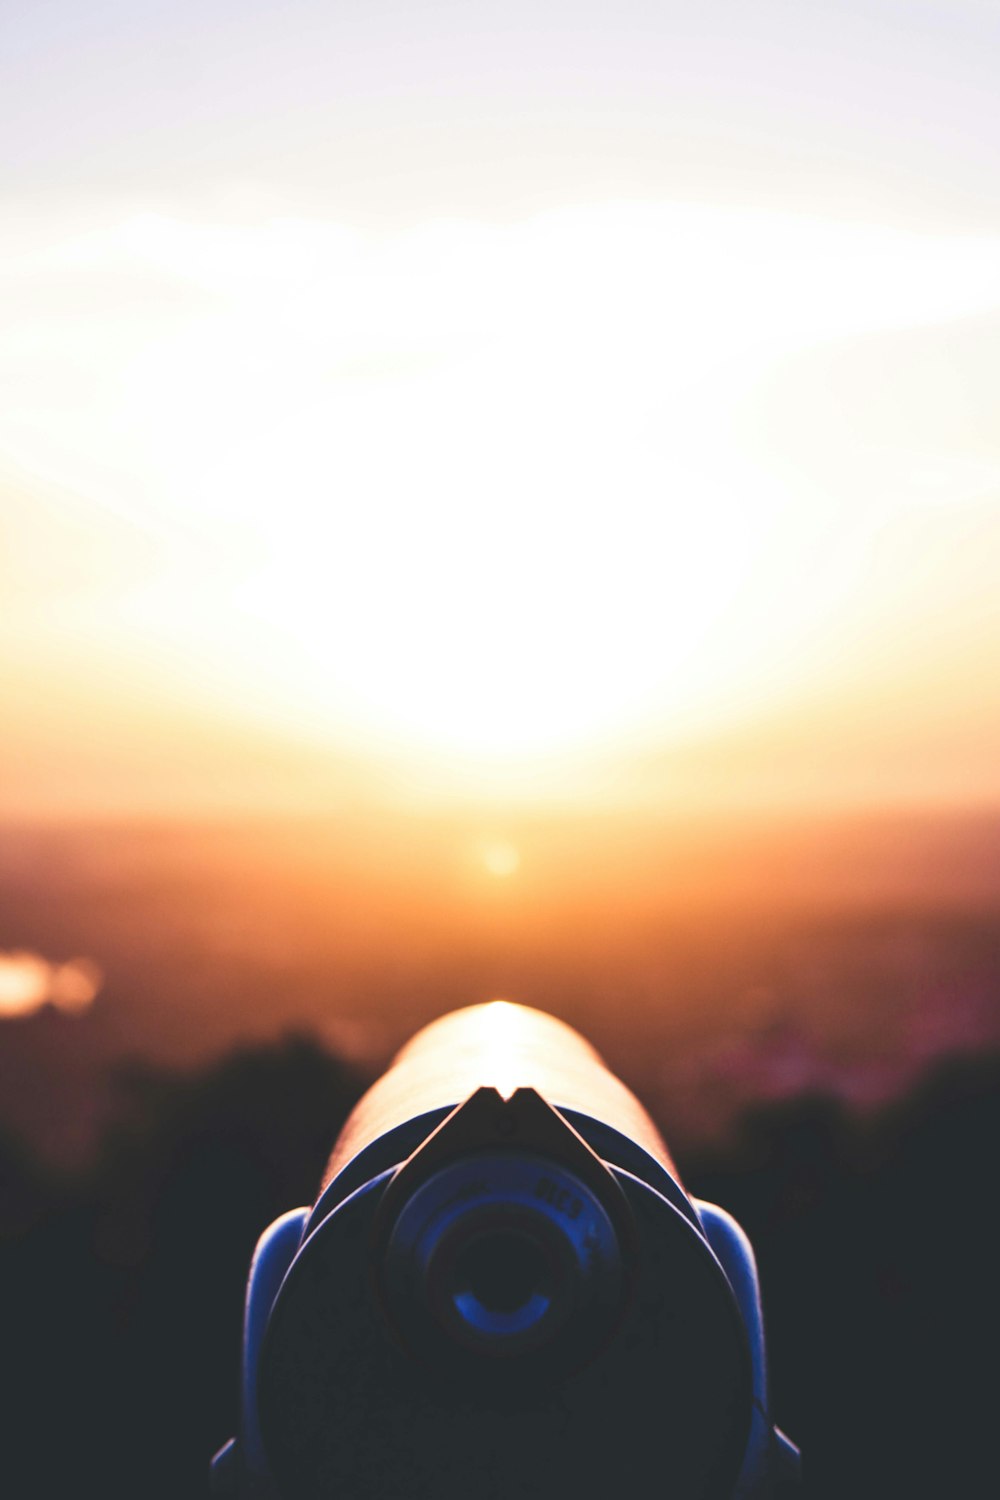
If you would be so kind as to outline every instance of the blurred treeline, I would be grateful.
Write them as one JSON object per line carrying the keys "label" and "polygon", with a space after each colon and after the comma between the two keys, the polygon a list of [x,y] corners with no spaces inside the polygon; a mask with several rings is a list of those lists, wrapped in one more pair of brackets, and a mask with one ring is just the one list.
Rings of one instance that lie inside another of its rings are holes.
{"label": "blurred treeline", "polygon": [[[64,1178],[41,1166],[13,1138],[0,1142],[0,1283],[3,1289],[4,1493],[17,1497],[91,1495],[110,1500],[182,1500],[205,1492],[208,1457],[234,1429],[242,1299],[248,1261],[258,1234],[279,1212],[312,1199],[333,1136],[367,1080],[307,1039],[295,1037],[186,1075],[136,1069],[118,1076],[115,1121],[87,1175]],[[1000,1056],[941,1064],[906,1101],[861,1124],[832,1099],[811,1096],[751,1113],[727,1147],[680,1163],[688,1188],[733,1210],[749,1232],[760,1261],[769,1324],[776,1415],[806,1451],[810,1495],[847,1500],[976,1496],[994,1492],[995,1329],[991,1304],[1000,1242],[993,1226],[1000,1096]]]}

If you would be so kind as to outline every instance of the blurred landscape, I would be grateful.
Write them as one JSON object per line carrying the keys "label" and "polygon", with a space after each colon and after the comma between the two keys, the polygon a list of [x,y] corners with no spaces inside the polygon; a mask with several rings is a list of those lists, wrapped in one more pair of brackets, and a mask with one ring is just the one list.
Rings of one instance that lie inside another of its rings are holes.
{"label": "blurred landscape", "polygon": [[[206,1455],[233,1430],[241,1295],[254,1239],[274,1215],[312,1197],[329,1147],[354,1098],[413,1029],[452,1006],[503,996],[559,1013],[589,1036],[660,1121],[691,1190],[723,1203],[745,1223],[759,1255],[770,1322],[777,1417],[807,1449],[812,1495],[974,1494],[986,1468],[990,1381],[982,1303],[997,1248],[990,1197],[1000,1104],[1000,817],[984,813],[695,820],[526,814],[497,819],[455,813],[232,822],[6,828],[0,847],[0,1260],[11,1295],[5,1322],[17,1371],[11,1462],[21,1495],[60,1495],[84,1471],[106,1496],[201,1494]],[[54,1412],[63,1440],[45,1438]]]}
{"label": "blurred landscape", "polygon": [[[553,1010],[584,1031],[665,1122],[673,1139],[698,1145],[719,1140],[745,1104],[821,1091],[864,1113],[909,1091],[941,1057],[974,1052],[1000,1042],[1000,815],[981,813],[679,818],[618,814],[410,814],[385,810],[340,817],[10,829],[0,841],[0,1120],[55,1166],[85,1166],[113,1112],[113,1077],[125,1062],[180,1069],[291,1031],[307,1034],[367,1072],[380,1068],[411,1032],[444,1009],[501,997]],[[51,995],[53,966],[72,964],[69,999]]]}

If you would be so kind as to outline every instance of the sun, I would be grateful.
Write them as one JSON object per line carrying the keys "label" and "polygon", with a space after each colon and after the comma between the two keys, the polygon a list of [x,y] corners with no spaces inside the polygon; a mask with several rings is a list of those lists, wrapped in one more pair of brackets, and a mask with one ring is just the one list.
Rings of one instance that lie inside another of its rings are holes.
{"label": "sun", "polygon": [[[369,328],[367,357],[337,358],[335,341],[303,404],[243,433],[239,444],[198,473],[187,501],[229,527],[235,546],[220,572],[216,548],[206,597],[188,589],[184,623],[246,687],[251,705],[318,730],[435,753],[494,760],[564,753],[657,714],[683,715],[716,688],[722,662],[710,637],[738,609],[741,584],[771,547],[772,517],[784,502],[717,440],[727,391],[706,381],[711,361],[703,330],[686,300],[662,291],[654,329],[623,264],[604,273],[615,316],[569,270],[576,232],[556,223],[519,247],[512,287],[501,235],[472,237],[466,274],[471,281],[488,269],[507,287],[497,306],[457,275],[447,292],[431,277],[434,319],[385,286],[401,322],[391,333]],[[639,233],[616,233],[606,251],[614,263],[645,252]],[[223,360],[213,387],[231,392]],[[200,351],[182,350],[193,372]],[[175,594],[164,605],[178,616]]]}
{"label": "sun", "polygon": [[[508,225],[436,224],[382,238],[307,222],[228,230],[145,217],[103,242],[82,246],[80,265],[171,275],[191,293],[188,314],[131,341],[140,352],[111,367],[118,345],[78,350],[79,362],[105,371],[74,441],[91,445],[88,485],[121,473],[121,493],[104,497],[155,537],[156,567],[101,597],[102,618],[76,620],[81,635],[119,658],[124,645],[182,693],[287,735],[437,759],[442,767],[527,767],[646,733],[679,737],[737,719],[799,670],[812,621],[841,606],[882,493],[851,495],[852,521],[794,483],[747,430],[745,397],[779,360],[833,337],[959,313],[999,294],[995,245],[945,243],[784,216],[681,205],[597,205]],[[861,538],[839,574],[826,566],[832,525],[849,538]]]}
{"label": "sun", "polygon": [[517,873],[521,864],[521,856],[516,846],[506,839],[493,839],[483,844],[480,851],[480,856],[483,866],[490,875],[501,880],[508,879]]}

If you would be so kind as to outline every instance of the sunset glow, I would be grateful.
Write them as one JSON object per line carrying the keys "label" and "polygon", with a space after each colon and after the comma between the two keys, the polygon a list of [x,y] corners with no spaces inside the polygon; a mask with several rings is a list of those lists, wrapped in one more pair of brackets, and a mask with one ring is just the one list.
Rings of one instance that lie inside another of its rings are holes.
{"label": "sunset glow", "polygon": [[891,0],[752,8],[631,1],[580,17],[560,0],[462,12],[417,0],[403,14],[296,3],[296,18],[224,6],[209,27],[187,1],[128,20],[112,0],[83,11],[59,0],[11,18],[0,109],[10,139],[28,144],[0,175],[0,805],[11,811],[324,808],[364,799],[696,803],[993,801],[1000,798],[996,570],[1000,544],[998,119],[991,6],[930,0],[910,24]]}
{"label": "sunset glow", "polygon": [[[621,204],[551,213],[508,226],[447,222],[382,236],[299,219],[213,226],[146,214],[58,234],[8,257],[3,274],[28,292],[13,347],[38,373],[4,415],[3,447],[24,484],[50,497],[22,523],[46,544],[48,576],[22,580],[18,653],[44,671],[71,654],[99,685],[108,664],[150,696],[313,742],[463,757],[463,776],[517,784],[519,759],[732,729],[809,691],[857,672],[912,611],[904,576],[881,561],[896,534],[920,571],[924,517],[959,507],[998,538],[1000,452],[940,426],[884,433],[877,449],[823,395],[825,348],[863,370],[875,348],[900,407],[927,402],[925,368],[912,369],[906,330],[947,326],[1000,304],[1000,239],[906,233],[747,211]],[[92,526],[90,576],[70,566],[71,531],[45,528],[60,513]],[[100,297],[124,277],[149,291],[141,314]],[[43,311],[54,287],[92,310],[83,320]],[[83,364],[91,372],[83,401],[70,375]]]}

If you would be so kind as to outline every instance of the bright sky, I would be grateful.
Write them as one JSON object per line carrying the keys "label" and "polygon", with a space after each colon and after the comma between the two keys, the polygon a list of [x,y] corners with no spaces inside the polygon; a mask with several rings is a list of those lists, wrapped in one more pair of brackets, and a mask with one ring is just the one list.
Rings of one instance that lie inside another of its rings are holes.
{"label": "bright sky", "polygon": [[1000,92],[994,87],[1000,8],[984,0],[581,5],[382,6],[51,4],[4,17],[0,70],[0,692],[0,807],[287,801],[365,782],[364,765],[407,766],[412,785],[519,794],[614,787],[624,797],[987,800],[1000,796],[1000,385]]}

